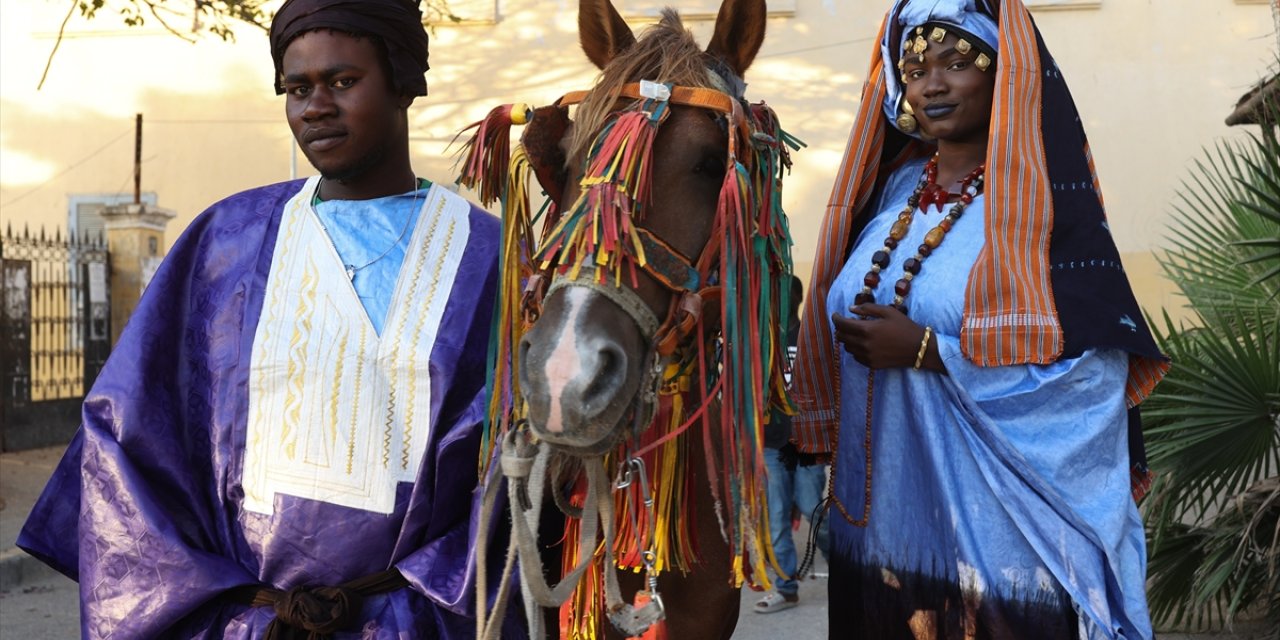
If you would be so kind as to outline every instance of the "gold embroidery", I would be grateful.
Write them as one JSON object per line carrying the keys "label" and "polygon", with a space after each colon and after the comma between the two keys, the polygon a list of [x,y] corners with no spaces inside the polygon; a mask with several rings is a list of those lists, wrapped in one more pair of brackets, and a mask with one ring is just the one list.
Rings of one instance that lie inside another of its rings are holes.
{"label": "gold embroidery", "polygon": [[306,340],[311,335],[313,314],[315,305],[317,276],[314,263],[309,255],[300,288],[300,294],[294,316],[296,320],[290,341],[289,358],[287,369],[287,393],[285,401],[286,418],[283,422],[280,441],[284,446],[285,456],[291,460],[296,460],[297,435],[293,433],[295,427],[301,424],[302,397],[306,370],[306,356],[309,346]]}
{"label": "gold embroidery", "polygon": [[[330,445],[338,441],[340,396],[344,374],[344,367],[346,359],[346,349],[350,331],[344,328],[337,347],[338,355],[334,364],[334,369],[329,400],[328,428],[327,433]],[[323,465],[328,466],[328,455]],[[326,451],[331,450],[332,446],[327,446]],[[350,467],[348,467],[347,475],[350,475]]]}
{"label": "gold embroidery", "polygon": [[[277,282],[270,289],[270,300],[264,304],[265,321],[260,319],[263,331],[261,338],[256,344],[257,352],[256,359],[265,360],[268,355],[268,347],[273,341],[271,329],[278,320],[278,314],[282,284]],[[284,237],[276,241],[281,244],[281,261],[286,254],[289,244],[295,236],[300,219],[299,213],[300,205],[296,200],[285,215]],[[242,485],[248,498],[260,503],[264,501],[264,496],[259,492],[263,483],[259,481],[247,482],[242,480]],[[248,449],[260,452],[265,434],[262,429],[249,429]],[[267,402],[253,402],[254,406],[253,424],[262,425],[269,424],[264,413]],[[266,376],[260,376],[251,393],[260,398],[266,397],[268,392]],[[265,462],[265,456],[254,456],[253,468],[248,471],[251,477],[261,477],[261,470]]]}
{"label": "gold embroidery", "polygon": [[[408,470],[412,447],[414,403],[416,386],[411,385],[409,389],[411,396],[408,401],[407,409],[404,421],[403,445],[401,455],[401,470]],[[428,250],[419,251],[409,292],[408,300],[418,300],[417,293],[428,255]],[[433,212],[431,223],[422,245],[427,248],[436,236],[438,226],[446,201],[442,197]],[[404,334],[406,315],[401,315],[400,328],[396,335],[397,347],[390,362],[396,375],[399,371],[398,346]],[[410,357],[410,370],[411,376],[416,369],[414,358],[416,356],[417,340],[421,332],[416,330]],[[432,298],[427,296],[425,308],[429,308]],[[419,320],[425,319],[427,313],[420,313]]]}
{"label": "gold embroidery", "polygon": [[346,474],[351,475],[353,471],[353,464],[356,446],[356,438],[358,434],[359,397],[360,399],[365,360],[367,332],[366,325],[361,325],[360,329],[358,350],[356,360],[356,367],[352,397],[358,400],[352,404],[352,409],[347,453]]}
{"label": "gold embroidery", "polygon": [[[425,307],[429,308],[435,302],[439,287],[442,269],[448,258],[457,222],[451,219],[446,236],[432,275],[431,283],[426,299]],[[411,377],[409,389],[417,389],[417,374],[419,370],[417,356],[420,352],[418,343],[423,334],[428,315],[424,313],[419,315],[419,319],[414,331],[411,361],[409,370]],[[405,425],[412,425],[416,403],[410,403]],[[411,441],[411,433],[406,426],[405,450],[409,452]],[[403,468],[407,468],[409,460],[407,453],[402,462]]]}

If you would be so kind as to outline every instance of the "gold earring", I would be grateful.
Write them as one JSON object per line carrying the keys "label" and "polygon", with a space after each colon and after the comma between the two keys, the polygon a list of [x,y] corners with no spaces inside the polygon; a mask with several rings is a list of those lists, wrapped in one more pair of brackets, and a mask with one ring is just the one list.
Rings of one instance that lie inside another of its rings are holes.
{"label": "gold earring", "polygon": [[918,127],[918,122],[914,116],[914,112],[910,104],[904,97],[901,101],[900,112],[896,119],[896,125],[899,130],[908,134],[914,133]]}

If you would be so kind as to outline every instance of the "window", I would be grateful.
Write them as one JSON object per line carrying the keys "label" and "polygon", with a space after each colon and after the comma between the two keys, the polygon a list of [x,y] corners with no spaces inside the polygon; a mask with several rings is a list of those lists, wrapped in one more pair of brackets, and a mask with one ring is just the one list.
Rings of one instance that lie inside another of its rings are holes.
{"label": "window", "polygon": [[[76,194],[69,196],[68,229],[70,236],[83,240],[87,233],[89,240],[97,240],[100,236],[105,242],[104,221],[100,213],[108,206],[131,203],[133,199],[132,194],[115,193],[117,194]],[[157,206],[157,196],[155,192],[143,192],[140,201],[150,206]]]}

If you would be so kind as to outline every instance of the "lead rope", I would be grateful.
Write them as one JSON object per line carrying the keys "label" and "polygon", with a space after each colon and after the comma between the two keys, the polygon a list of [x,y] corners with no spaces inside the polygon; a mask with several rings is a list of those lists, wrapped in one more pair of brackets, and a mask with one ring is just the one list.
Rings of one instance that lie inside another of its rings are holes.
{"label": "lead rope", "polygon": [[[665,618],[665,610],[657,588],[652,549],[645,550],[644,558],[650,602],[638,608],[624,602],[621,597],[613,548],[615,533],[611,483],[606,480],[601,455],[582,460],[587,477],[587,490],[582,512],[578,565],[553,588],[545,580],[536,536],[543,500],[551,448],[546,442],[534,443],[514,428],[503,441],[500,461],[503,475],[507,478],[513,533],[498,594],[489,616],[483,611],[487,596],[485,547],[481,546],[477,553],[478,578],[477,637],[486,640],[498,640],[509,599],[509,587],[516,559],[521,562],[520,579],[530,639],[542,640],[546,633],[541,607],[557,608],[571,596],[581,577],[589,567],[596,548],[597,529],[603,527],[604,547],[603,565],[607,614],[612,623],[627,636],[640,636],[653,624]],[[623,482],[630,483],[634,473],[640,472],[645,505],[650,521],[653,516],[643,463],[633,458],[624,469]],[[489,515],[496,502],[497,482],[490,482],[486,489],[479,525],[481,531],[487,533]]]}

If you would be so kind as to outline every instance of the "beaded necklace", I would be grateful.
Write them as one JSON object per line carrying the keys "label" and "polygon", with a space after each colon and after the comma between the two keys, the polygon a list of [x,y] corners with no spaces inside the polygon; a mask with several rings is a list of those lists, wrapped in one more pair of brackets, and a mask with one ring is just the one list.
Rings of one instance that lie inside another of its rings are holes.
{"label": "beaded necklace", "polygon": [[[937,169],[937,154],[926,165],[920,182],[893,224],[882,248],[873,254],[871,268],[863,279],[864,287],[855,297],[855,304],[874,303],[874,290],[881,282],[880,272],[888,266],[892,252],[906,235],[912,222],[917,206],[925,210],[934,203],[940,212],[951,194],[936,183]],[[895,295],[892,306],[905,315],[904,299],[910,291],[912,279],[919,274],[923,262],[941,243],[946,234],[963,214],[966,207],[982,189],[985,163],[979,165],[960,181],[961,186],[959,199],[939,224],[926,234],[915,255],[903,262],[903,276],[895,284]]]}
{"label": "beaded necklace", "polygon": [[[932,203],[941,212],[951,193],[936,183],[938,158],[936,154],[926,165],[920,181],[892,226],[882,248],[873,254],[871,268],[864,277],[862,290],[855,296],[855,305],[874,303],[874,290],[881,282],[881,271],[889,266],[891,255],[910,228],[917,207],[927,210]],[[961,180],[959,199],[937,226],[927,232],[915,255],[903,261],[903,276],[895,283],[892,307],[905,315],[907,311],[904,302],[911,289],[911,282],[920,272],[923,262],[941,243],[946,235],[963,214],[965,209],[982,190],[985,168],[984,163],[979,165]],[[858,527],[867,527],[871,510],[872,480],[872,429],[874,386],[874,369],[868,370],[864,442],[865,462],[864,501],[862,518],[854,519],[839,500],[832,500],[847,521]],[[834,496],[834,480],[836,476],[833,469],[829,482],[828,494]],[[835,446],[839,446],[837,430]]]}

